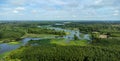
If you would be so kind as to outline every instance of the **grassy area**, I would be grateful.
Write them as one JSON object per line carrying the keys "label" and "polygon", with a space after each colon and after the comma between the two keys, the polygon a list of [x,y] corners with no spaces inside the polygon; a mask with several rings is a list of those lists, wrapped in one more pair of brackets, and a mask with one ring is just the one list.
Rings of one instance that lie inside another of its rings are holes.
{"label": "grassy area", "polygon": [[0,58],[3,58],[9,55],[11,53],[9,52],[5,52],[7,53],[0,54]]}
{"label": "grassy area", "polygon": [[69,35],[71,33],[67,32],[66,31],[66,35]]}
{"label": "grassy area", "polygon": [[4,41],[0,41],[0,45],[2,42]]}
{"label": "grassy area", "polygon": [[20,42],[10,42],[7,44],[14,44],[12,45],[19,44],[20,44]]}
{"label": "grassy area", "polygon": [[120,37],[120,33],[113,33],[112,32],[111,37]]}
{"label": "grassy area", "polygon": [[32,40],[28,42],[28,46],[30,44],[36,44],[37,43],[39,45],[46,45],[44,46],[49,45],[50,45],[50,39],[43,39],[41,40]]}
{"label": "grassy area", "polygon": [[64,39],[42,39],[44,40],[31,41],[29,41],[29,44],[33,44],[37,43],[39,45],[55,45],[68,46],[73,46],[71,45],[76,46],[87,46],[88,45],[88,41],[86,40],[73,40],[69,41]]}
{"label": "grassy area", "polygon": [[0,44],[3,43],[7,43],[14,44],[18,44],[21,39],[17,40],[16,40],[9,38],[3,38],[5,39],[0,39]]}
{"label": "grassy area", "polygon": [[49,43],[54,44],[65,46],[69,46],[73,45],[78,46],[84,46],[88,45],[88,42],[85,40],[76,40],[68,41],[64,39],[52,39],[54,40],[50,40],[52,41]]}
{"label": "grassy area", "polygon": [[27,34],[22,37],[23,38],[29,37],[38,38],[53,38],[58,35],[45,34]]}
{"label": "grassy area", "polygon": [[83,39],[85,34],[81,33],[80,35],[81,39],[82,37]]}

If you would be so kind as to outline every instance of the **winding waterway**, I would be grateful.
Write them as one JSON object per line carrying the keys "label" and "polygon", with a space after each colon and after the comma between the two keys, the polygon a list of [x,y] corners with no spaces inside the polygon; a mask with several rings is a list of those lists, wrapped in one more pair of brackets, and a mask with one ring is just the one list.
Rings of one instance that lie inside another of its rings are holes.
{"label": "winding waterway", "polygon": [[[25,46],[23,45],[27,44],[28,41],[33,40],[38,40],[42,38],[24,38],[21,42],[20,44],[16,44],[2,43],[0,45],[0,54],[2,54],[16,49],[20,47],[21,46]],[[69,34],[62,37],[69,41],[74,39],[74,35],[78,36],[79,39],[83,39],[90,40],[90,36],[87,34],[86,33],[83,37],[79,36],[82,34],[77,30],[71,30],[59,28],[53,27],[47,27],[50,29],[54,29],[58,31],[64,31],[69,33]]]}

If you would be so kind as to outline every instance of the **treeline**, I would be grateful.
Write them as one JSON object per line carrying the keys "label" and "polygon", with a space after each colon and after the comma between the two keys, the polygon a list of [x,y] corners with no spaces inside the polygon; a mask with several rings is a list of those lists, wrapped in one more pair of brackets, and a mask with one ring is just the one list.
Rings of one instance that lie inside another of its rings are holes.
{"label": "treeline", "polygon": [[109,32],[110,33],[114,33],[115,32],[120,33],[119,29],[120,31],[120,22],[105,22],[99,21],[101,22],[97,21],[92,21],[94,22],[90,21],[92,22],[72,22],[64,25],[58,26],[53,25],[56,27],[69,28],[77,28],[81,31],[80,32],[84,33],[88,33],[95,32],[105,33]]}
{"label": "treeline", "polygon": [[83,46],[84,47],[80,46],[82,47],[78,46],[64,46],[66,47],[60,46],[31,46],[27,47],[22,47],[17,50],[13,51],[7,58],[6,56],[6,60],[12,60],[14,59],[22,61],[119,61],[120,57],[120,52],[119,50],[115,50],[106,48],[95,47],[91,47],[87,46],[89,47]]}
{"label": "treeline", "polygon": [[0,26],[1,30],[0,28],[0,41],[5,42],[17,41],[21,40],[21,37],[26,34],[26,32],[25,28],[18,27],[14,27],[9,25],[3,25],[5,26]]}
{"label": "treeline", "polygon": [[41,28],[29,28],[28,31],[28,33],[37,34],[48,34],[59,35],[62,36],[67,34],[63,31],[57,31],[53,29]]}
{"label": "treeline", "polygon": [[[117,22],[104,22],[100,21],[102,22],[97,21],[99,22],[95,21],[97,22],[93,21],[94,22],[74,22],[67,24],[66,24],[60,27],[67,28],[75,28],[79,29],[79,31],[83,33],[87,33],[88,35],[88,32],[91,36],[91,40],[92,39],[94,43],[94,41],[97,42],[101,42],[105,43],[104,40],[107,40],[105,41],[109,43],[107,44],[111,43],[115,43],[113,41],[117,41],[119,41],[120,39],[120,22],[119,21]],[[105,38],[105,39],[100,38],[100,36],[108,36],[106,37]],[[112,42],[109,41],[111,41],[112,39]]]}
{"label": "treeline", "polygon": [[114,38],[104,39],[96,38],[98,39],[94,39],[91,43],[91,45],[96,46],[105,47],[113,49],[119,49],[120,51],[119,47],[120,49],[120,38]]}

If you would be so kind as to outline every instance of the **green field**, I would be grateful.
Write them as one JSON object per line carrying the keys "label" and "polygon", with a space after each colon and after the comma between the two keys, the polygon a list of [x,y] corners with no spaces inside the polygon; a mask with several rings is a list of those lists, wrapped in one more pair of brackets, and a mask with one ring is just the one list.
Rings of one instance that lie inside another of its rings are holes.
{"label": "green field", "polygon": [[5,52],[7,53],[0,54],[0,58],[3,58],[9,55],[11,52]]}
{"label": "green field", "polygon": [[16,42],[18,41],[14,42],[10,42],[7,44],[14,44],[12,45],[19,44],[20,44],[20,42]]}
{"label": "green field", "polygon": [[88,45],[88,41],[86,40],[71,40],[69,41],[65,39],[45,39],[41,40],[34,41],[34,40],[29,41],[28,45],[29,44],[33,44],[37,43],[39,45],[54,45],[67,46],[87,46]]}
{"label": "green field", "polygon": [[111,37],[120,37],[120,32],[118,33],[111,33]]}
{"label": "green field", "polygon": [[58,35],[46,34],[27,34],[22,37],[23,38],[28,38],[26,37],[35,38],[53,38]]}
{"label": "green field", "polygon": [[84,46],[88,45],[88,41],[84,40],[73,40],[69,41],[68,39],[68,41],[64,39],[52,39],[54,40],[50,40],[52,41],[49,43],[54,44],[65,46],[69,46],[73,45],[78,46]]}

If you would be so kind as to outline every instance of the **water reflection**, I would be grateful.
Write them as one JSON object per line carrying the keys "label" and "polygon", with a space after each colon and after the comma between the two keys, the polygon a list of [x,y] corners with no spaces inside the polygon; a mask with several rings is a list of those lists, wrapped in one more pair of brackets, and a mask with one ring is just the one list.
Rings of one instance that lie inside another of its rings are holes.
{"label": "water reflection", "polygon": [[12,44],[4,43],[0,44],[0,54],[14,50],[20,47],[20,46],[24,46],[28,41],[33,40],[40,40],[42,38],[24,38],[21,42],[20,44]]}

